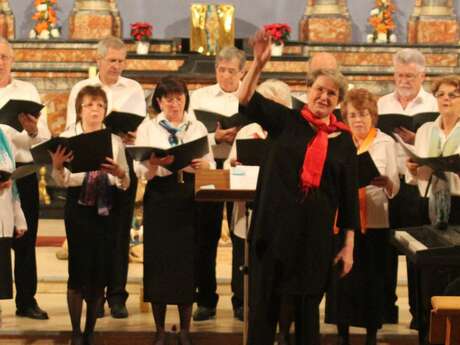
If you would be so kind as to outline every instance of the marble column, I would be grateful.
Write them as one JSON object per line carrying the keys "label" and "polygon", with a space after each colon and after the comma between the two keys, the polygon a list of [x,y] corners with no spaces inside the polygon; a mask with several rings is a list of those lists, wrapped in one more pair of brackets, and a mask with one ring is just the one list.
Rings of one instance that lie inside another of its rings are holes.
{"label": "marble column", "polygon": [[69,39],[94,39],[98,40],[110,35],[121,37],[122,32],[121,27],[121,21],[118,9],[117,8],[116,0],[76,0],[69,19]]}
{"label": "marble column", "polygon": [[15,38],[15,33],[14,16],[11,10],[8,0],[0,0],[0,36],[7,38],[9,40],[11,40]]}
{"label": "marble column", "polygon": [[346,0],[308,0],[304,15],[300,22],[299,39],[314,42],[325,42],[344,43],[351,42],[352,35],[351,25]]}
{"label": "marble column", "polygon": [[453,0],[417,0],[415,4],[414,9],[409,21],[408,30],[408,43],[416,43],[431,44],[429,43],[457,44],[459,39],[459,29],[457,19],[454,11]]}

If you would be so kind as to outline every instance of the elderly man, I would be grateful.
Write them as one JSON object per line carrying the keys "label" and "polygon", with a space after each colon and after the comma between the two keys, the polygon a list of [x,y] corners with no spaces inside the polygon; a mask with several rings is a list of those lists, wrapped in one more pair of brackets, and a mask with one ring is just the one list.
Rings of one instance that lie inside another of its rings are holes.
{"label": "elderly man", "polygon": [[[32,174],[16,181],[24,214],[26,218],[28,230],[23,237],[13,240],[13,249],[15,253],[14,269],[16,292],[16,315],[36,319],[48,319],[47,313],[40,308],[35,299],[37,284],[37,272],[35,247],[38,227],[39,207],[38,182],[36,174]],[[40,116],[38,119],[29,114],[19,114],[19,120],[24,129],[20,132],[8,126],[2,125],[2,128],[15,144],[15,158],[17,166],[31,164],[33,160],[30,151],[31,146],[45,140],[50,137],[46,116]],[[39,94],[36,88],[30,83],[14,79],[11,74],[11,70],[14,59],[12,47],[6,39],[0,37],[0,108],[11,99],[27,100],[41,103]]]}
{"label": "elderly man", "polygon": [[[146,116],[146,104],[143,89],[138,82],[121,76],[126,64],[127,49],[122,41],[115,37],[107,37],[99,42],[97,48],[97,65],[100,73],[96,76],[79,82],[72,88],[68,102],[66,127],[72,125],[76,120],[75,100],[78,93],[85,85],[101,85],[107,95],[108,103],[107,109],[108,113],[113,110],[132,113],[142,116]],[[111,310],[112,318],[125,318],[129,315],[125,304],[128,297],[126,287],[128,267],[130,232],[132,221],[137,184],[137,180],[132,168],[132,161],[129,159],[131,185],[127,191],[117,191],[119,203],[121,210],[120,228],[116,229],[114,248],[106,296]],[[130,144],[134,142],[135,133],[130,133],[122,138],[124,142]],[[104,315],[103,304],[99,312],[99,317]]]}
{"label": "elderly man", "polygon": [[[378,110],[380,115],[391,114],[402,114],[411,116],[421,113],[438,111],[437,102],[433,95],[424,90],[423,85],[425,78],[425,58],[421,52],[415,49],[402,49],[395,54],[393,58],[395,91],[381,97],[378,102]],[[398,195],[390,201],[390,223],[392,228],[407,226],[416,226],[421,224],[422,219],[418,207],[413,207],[419,203],[419,194],[416,187],[406,184],[403,178],[407,157],[399,144],[397,150],[398,168],[401,179],[400,190]],[[386,307],[385,316],[388,322],[396,323],[398,319],[398,309],[395,304],[397,299],[396,293],[398,260],[396,251],[391,247],[389,247],[386,283]],[[413,272],[410,264],[408,264],[409,294],[410,311],[415,317],[415,293],[412,286]],[[406,142],[413,144],[416,134],[404,128],[397,131]],[[416,322],[414,318],[411,324],[412,329],[416,326]]]}
{"label": "elderly man", "polygon": [[[221,232],[223,208],[223,203],[202,203],[200,207],[200,221],[198,243],[197,274],[197,301],[198,307],[193,316],[194,321],[203,321],[214,317],[219,296],[216,293],[216,259],[217,247]],[[244,52],[234,47],[225,47],[216,55],[215,70],[217,83],[194,91],[191,96],[190,109],[195,110],[205,110],[215,112],[225,116],[230,116],[238,112],[238,92],[246,59]],[[226,158],[239,128],[222,129],[219,125],[217,131],[209,135],[215,156],[218,168],[222,168],[222,163]],[[241,284],[235,281],[236,276],[232,276],[232,283],[233,296],[232,301],[235,317],[243,320],[243,292],[238,288]],[[244,250],[244,241],[232,235],[233,253],[239,257],[239,253]],[[229,214],[227,219],[231,219]]]}

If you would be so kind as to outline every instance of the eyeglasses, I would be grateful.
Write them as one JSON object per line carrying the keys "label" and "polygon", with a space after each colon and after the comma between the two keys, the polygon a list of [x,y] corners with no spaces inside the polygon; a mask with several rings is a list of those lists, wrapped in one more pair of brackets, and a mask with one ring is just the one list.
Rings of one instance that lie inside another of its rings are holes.
{"label": "eyeglasses", "polygon": [[349,119],[361,119],[365,118],[369,116],[371,116],[369,112],[365,111],[361,111],[363,112],[349,113],[348,113],[346,117]]}
{"label": "eyeglasses", "polygon": [[6,62],[10,60],[11,60],[12,57],[10,55],[0,54],[0,59],[2,62]]}
{"label": "eyeglasses", "polygon": [[412,81],[416,79],[419,75],[418,73],[396,73],[395,76],[396,78],[401,79],[405,79],[409,81]]}
{"label": "eyeglasses", "polygon": [[230,68],[219,66],[216,68],[217,72],[222,74],[227,72],[231,75],[236,75],[239,71],[239,70],[234,68]]}
{"label": "eyeglasses", "polygon": [[448,99],[453,100],[460,97],[460,93],[455,92],[451,92],[447,93],[441,91],[434,94],[435,97],[438,98],[442,98],[446,96],[447,96]]}

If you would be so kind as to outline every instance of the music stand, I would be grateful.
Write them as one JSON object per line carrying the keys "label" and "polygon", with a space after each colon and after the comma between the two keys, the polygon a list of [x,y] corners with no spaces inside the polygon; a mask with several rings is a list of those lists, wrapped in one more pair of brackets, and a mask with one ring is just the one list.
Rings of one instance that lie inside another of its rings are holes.
{"label": "music stand", "polygon": [[[255,194],[255,190],[242,190],[230,189],[230,179],[229,170],[197,170],[195,177],[195,201],[212,201],[216,202],[231,201],[244,201],[246,206],[245,208],[246,224],[246,235],[244,249],[244,265],[242,269],[243,275],[243,290],[244,294],[243,299],[244,322],[243,333],[243,345],[247,345],[249,306],[249,279],[248,275],[249,249],[247,238],[249,227],[249,212],[247,204],[250,201],[254,200]],[[209,185],[213,185],[215,189],[202,189],[201,186],[207,186]]]}

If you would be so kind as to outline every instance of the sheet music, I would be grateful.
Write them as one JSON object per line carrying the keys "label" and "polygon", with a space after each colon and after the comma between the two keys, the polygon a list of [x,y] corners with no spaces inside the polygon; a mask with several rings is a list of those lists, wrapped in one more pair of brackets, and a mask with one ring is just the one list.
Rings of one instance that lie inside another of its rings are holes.
{"label": "sheet music", "polygon": [[259,166],[250,166],[241,165],[234,167],[230,168],[230,189],[241,190],[255,190],[257,185],[257,181],[259,172]]}
{"label": "sheet music", "polygon": [[425,245],[420,242],[411,235],[408,233],[404,231],[396,231],[394,237],[401,243],[405,243],[407,247],[414,255],[417,251],[429,249],[425,246]]}

